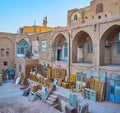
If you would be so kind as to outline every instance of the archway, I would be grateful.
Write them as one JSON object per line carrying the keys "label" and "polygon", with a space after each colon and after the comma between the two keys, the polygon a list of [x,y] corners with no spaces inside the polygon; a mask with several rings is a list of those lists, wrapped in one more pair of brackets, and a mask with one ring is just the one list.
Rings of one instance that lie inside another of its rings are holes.
{"label": "archway", "polygon": [[114,63],[114,65],[118,64],[116,65],[120,64],[120,26],[118,25],[114,25],[112,26],[108,29],[106,30],[102,36],[101,40],[100,41],[100,65],[113,65]]}
{"label": "archway", "polygon": [[84,31],[81,31],[77,33],[74,38],[72,44],[72,62],[75,63],[92,63],[93,48],[93,45],[92,40],[89,34]]}
{"label": "archway", "polygon": [[53,46],[55,56],[55,60],[60,61],[64,61],[68,60],[68,44],[66,39],[64,35],[62,34],[58,34],[55,38]]}

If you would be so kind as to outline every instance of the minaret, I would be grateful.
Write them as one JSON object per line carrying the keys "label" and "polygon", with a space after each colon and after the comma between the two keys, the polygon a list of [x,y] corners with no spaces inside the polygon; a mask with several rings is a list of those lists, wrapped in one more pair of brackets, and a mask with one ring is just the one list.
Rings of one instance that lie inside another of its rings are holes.
{"label": "minaret", "polygon": [[36,32],[36,21],[34,21],[34,26],[33,24],[34,32]]}
{"label": "minaret", "polygon": [[43,20],[43,26],[46,27],[47,27],[47,21],[48,23],[47,19],[47,15]]}

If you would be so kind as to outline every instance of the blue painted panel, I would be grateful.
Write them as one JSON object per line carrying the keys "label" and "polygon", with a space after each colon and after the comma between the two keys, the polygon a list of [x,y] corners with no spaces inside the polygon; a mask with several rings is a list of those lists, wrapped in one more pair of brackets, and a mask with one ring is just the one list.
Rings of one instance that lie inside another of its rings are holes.
{"label": "blue painted panel", "polygon": [[115,97],[114,94],[109,94],[109,99],[113,101],[115,101]]}
{"label": "blue painted panel", "polygon": [[115,96],[115,101],[119,103],[120,103],[120,96]]}
{"label": "blue painted panel", "polygon": [[74,94],[70,94],[69,100],[69,104],[76,108],[77,107],[78,97],[78,96]]}

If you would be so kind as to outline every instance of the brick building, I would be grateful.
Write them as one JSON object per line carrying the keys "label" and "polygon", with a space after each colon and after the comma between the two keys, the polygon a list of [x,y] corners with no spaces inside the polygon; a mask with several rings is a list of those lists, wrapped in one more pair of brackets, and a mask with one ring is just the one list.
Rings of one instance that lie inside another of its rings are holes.
{"label": "brick building", "polygon": [[1,74],[3,69],[7,69],[9,67],[10,68],[14,68],[15,66],[15,46],[16,44],[15,43],[16,35],[10,33],[6,33],[0,32],[0,72]]}

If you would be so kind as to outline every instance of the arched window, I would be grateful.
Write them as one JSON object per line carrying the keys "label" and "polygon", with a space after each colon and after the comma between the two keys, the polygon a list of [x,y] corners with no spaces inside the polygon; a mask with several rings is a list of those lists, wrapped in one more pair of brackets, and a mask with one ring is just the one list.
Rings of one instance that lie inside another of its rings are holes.
{"label": "arched window", "polygon": [[76,11],[76,12],[73,13],[71,17],[71,20],[74,22],[78,21],[78,20],[80,17],[80,13]]}
{"label": "arched window", "polygon": [[[30,48],[30,47],[27,41],[23,39],[19,41],[17,45],[17,54],[19,56],[18,54],[20,54],[24,56],[26,55],[27,50],[31,49]],[[22,57],[22,56],[21,55],[21,57]]]}
{"label": "arched window", "polygon": [[75,13],[74,17],[74,21],[77,21],[78,19],[78,17]]}

